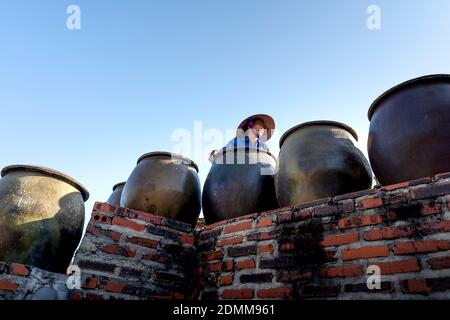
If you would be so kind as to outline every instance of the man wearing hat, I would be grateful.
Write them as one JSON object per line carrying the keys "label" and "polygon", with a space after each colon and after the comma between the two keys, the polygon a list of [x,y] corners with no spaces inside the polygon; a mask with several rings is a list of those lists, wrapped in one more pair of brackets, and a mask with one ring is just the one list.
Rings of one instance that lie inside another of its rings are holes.
{"label": "man wearing hat", "polygon": [[[275,123],[272,117],[268,115],[264,114],[258,114],[251,116],[242,121],[237,130],[236,137],[231,140],[223,149],[232,149],[238,147],[252,147],[260,149],[260,150],[269,151],[269,149],[265,143],[270,139],[272,135],[275,128]],[[214,157],[215,151],[213,151],[210,156],[210,162]]]}

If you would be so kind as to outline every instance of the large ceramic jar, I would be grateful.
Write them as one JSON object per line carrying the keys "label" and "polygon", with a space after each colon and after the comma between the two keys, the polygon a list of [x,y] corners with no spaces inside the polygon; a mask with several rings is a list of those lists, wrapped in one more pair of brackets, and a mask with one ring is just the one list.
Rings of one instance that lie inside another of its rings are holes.
{"label": "large ceramic jar", "polygon": [[370,122],[368,149],[369,158],[375,175],[378,181],[383,185],[393,184],[416,179],[450,171],[450,75],[431,75],[414,79],[403,83],[389,90],[376,99],[370,108],[368,115]]}
{"label": "large ceramic jar", "polygon": [[273,155],[268,152],[254,148],[237,147],[235,148],[223,149],[214,155],[212,166],[205,183],[203,193],[203,211],[206,223],[211,224],[223,220],[229,219],[248,214],[270,210],[277,207],[274,185],[274,176],[276,164],[276,160]]}
{"label": "large ceramic jar", "polygon": [[372,184],[372,175],[369,164],[363,154],[355,145],[358,138],[354,130],[344,124],[331,121],[314,121],[301,124],[287,131],[280,140],[280,152],[275,186],[279,206],[297,205],[319,199],[370,188]]}
{"label": "large ceramic jar", "polygon": [[128,179],[122,192],[121,201],[121,207],[124,207],[142,211],[195,225],[201,210],[201,186],[198,175],[198,167],[192,160],[176,154],[165,152],[151,152],[140,157],[136,166]]}
{"label": "large ceramic jar", "polygon": [[80,183],[64,174],[49,168],[23,165],[17,165],[4,168],[1,173],[0,186],[0,260],[32,265],[45,270],[61,273],[65,272],[81,239],[84,224],[85,214],[84,202],[88,199],[89,193]]}
{"label": "large ceramic jar", "polygon": [[119,206],[120,206],[121,195],[125,185],[125,182],[120,182],[113,186],[112,193],[108,199],[107,202],[107,204],[118,207]]}

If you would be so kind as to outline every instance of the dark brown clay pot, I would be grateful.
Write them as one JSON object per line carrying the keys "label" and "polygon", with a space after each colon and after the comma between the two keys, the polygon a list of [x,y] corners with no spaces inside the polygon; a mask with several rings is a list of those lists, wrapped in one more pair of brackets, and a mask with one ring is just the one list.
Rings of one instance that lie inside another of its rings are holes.
{"label": "dark brown clay pot", "polygon": [[128,179],[122,192],[121,201],[121,207],[138,210],[188,223],[192,225],[195,225],[201,210],[201,186],[198,175],[198,167],[193,161],[182,156],[166,152],[151,152],[140,157],[136,166]]}
{"label": "dark brown clay pot", "polygon": [[85,216],[84,202],[88,199],[89,193],[79,182],[57,171],[43,167],[17,165],[4,168],[1,173],[0,186],[0,260],[21,263],[35,266],[42,269],[64,274],[81,239]]}
{"label": "dark brown clay pot", "polygon": [[107,203],[110,205],[118,207],[120,206],[120,201],[122,193],[123,190],[126,182],[122,182],[113,186],[113,191],[108,200]]}
{"label": "dark brown clay pot", "polygon": [[450,75],[431,75],[414,79],[403,83],[389,90],[375,100],[369,111],[370,126],[368,144],[368,154],[375,176],[382,185],[387,185],[416,179],[450,171]]}
{"label": "dark brown clay pot", "polygon": [[280,140],[280,153],[278,161],[278,168],[275,183],[278,202],[280,206],[297,205],[319,199],[370,188],[372,184],[372,175],[369,164],[363,154],[353,143],[357,140],[357,136],[353,129],[344,124],[331,121],[314,121],[301,124],[287,131]]}
{"label": "dark brown clay pot", "polygon": [[239,147],[232,149],[223,149],[215,154],[212,166],[205,183],[203,193],[203,211],[206,223],[211,224],[223,220],[229,219],[248,214],[270,210],[277,207],[274,186],[274,176],[276,164],[276,159],[268,152],[252,148]]}

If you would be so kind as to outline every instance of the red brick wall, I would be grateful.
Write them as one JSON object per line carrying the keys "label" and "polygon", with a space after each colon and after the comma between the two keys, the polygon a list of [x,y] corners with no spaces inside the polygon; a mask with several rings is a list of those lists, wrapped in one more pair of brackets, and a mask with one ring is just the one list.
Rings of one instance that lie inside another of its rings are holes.
{"label": "red brick wall", "polygon": [[[201,299],[395,299],[427,298],[432,299],[450,299],[450,174],[436,176],[433,180],[428,178],[321,200],[297,207],[290,207],[268,212],[249,215],[206,227],[200,234],[198,244],[197,288],[196,295]],[[381,290],[369,290],[366,283],[368,278],[367,269],[369,265],[378,265],[381,271]]]}
{"label": "red brick wall", "polygon": [[80,267],[82,271],[82,290],[73,291],[70,299],[189,299],[190,285],[195,253],[195,239],[194,232],[190,225],[180,222],[129,209],[114,207],[101,203],[96,203],[85,235],[79,249],[75,255],[74,264]]}

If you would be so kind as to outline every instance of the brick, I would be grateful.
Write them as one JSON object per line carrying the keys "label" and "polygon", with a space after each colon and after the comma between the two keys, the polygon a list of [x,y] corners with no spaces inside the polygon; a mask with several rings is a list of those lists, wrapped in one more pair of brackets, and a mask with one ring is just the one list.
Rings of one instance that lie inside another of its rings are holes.
{"label": "brick", "polygon": [[78,292],[71,292],[69,295],[69,300],[74,301],[81,301],[83,299],[82,295]]}
{"label": "brick", "polygon": [[338,222],[338,227],[341,229],[353,228],[371,225],[374,225],[382,223],[382,218],[380,215],[376,214],[374,215],[356,217],[352,217],[341,219]]}
{"label": "brick", "polygon": [[179,221],[173,219],[169,219],[164,217],[162,218],[161,219],[161,223],[166,226],[173,229],[180,230],[178,231],[191,232],[192,230],[192,226],[189,224]]}
{"label": "brick", "polygon": [[321,242],[320,245],[325,247],[334,246],[338,246],[353,243],[359,241],[359,234],[354,232],[352,233],[348,233],[344,234],[334,235],[325,236]]}
{"label": "brick", "polygon": [[228,247],[227,250],[227,255],[230,257],[238,257],[252,255],[256,255],[256,250],[257,252],[256,245],[247,245],[249,246],[232,247]]}
{"label": "brick", "polygon": [[311,210],[307,209],[303,210],[301,210],[294,213],[292,215],[291,219],[294,221],[301,221],[305,220],[310,219],[312,215]]}
{"label": "brick", "polygon": [[133,257],[136,255],[136,251],[131,249],[128,247],[127,246],[111,245],[112,246],[103,247],[102,250],[104,252],[110,254],[118,255],[126,257]]}
{"label": "brick", "polygon": [[272,218],[268,217],[263,217],[257,222],[256,227],[257,228],[263,228],[272,226],[273,222]]}
{"label": "brick", "polygon": [[240,282],[243,283],[263,283],[272,282],[273,274],[271,273],[253,273],[251,274],[245,274],[240,276]]}
{"label": "brick", "polygon": [[380,283],[380,289],[369,289],[366,283],[351,284],[347,284],[343,287],[345,292],[354,293],[358,293],[362,292],[369,293],[391,293],[395,290],[394,285],[394,283],[389,281],[385,281]]}
{"label": "brick", "polygon": [[450,277],[443,277],[441,278],[430,278],[426,279],[427,283],[427,285],[431,288],[433,292],[436,291],[442,292],[450,289]]}
{"label": "brick", "polygon": [[349,213],[354,211],[355,209],[355,205],[353,199],[342,200],[338,205],[339,207],[341,212],[344,213]]}
{"label": "brick", "polygon": [[341,212],[340,208],[336,205],[327,205],[323,206],[315,207],[313,210],[313,216],[320,217],[330,216],[335,215]]}
{"label": "brick", "polygon": [[236,217],[228,220],[228,223],[232,223],[249,219],[253,219],[257,217],[258,215],[258,213],[250,213],[252,214],[248,214],[241,216]]}
{"label": "brick", "polygon": [[365,210],[379,207],[383,206],[383,200],[381,197],[377,196],[373,197],[369,197],[358,201],[358,207]]}
{"label": "brick", "polygon": [[271,299],[286,298],[290,298],[292,295],[293,289],[290,287],[280,287],[278,288],[259,289],[257,292],[257,297],[263,299]]}
{"label": "brick", "polygon": [[293,282],[298,281],[308,280],[312,278],[313,274],[311,271],[307,271],[303,272],[304,271],[299,271],[289,270],[291,271],[281,272],[277,277],[277,281],[282,282],[289,282],[289,283]]}
{"label": "brick", "polygon": [[320,277],[324,278],[345,277],[351,277],[360,276],[364,274],[363,266],[359,265],[342,265],[344,266],[340,266],[326,267],[321,269],[320,272]]}
{"label": "brick", "polygon": [[259,251],[259,254],[272,254],[274,252],[274,248],[272,244],[268,244],[266,245],[261,245],[258,247]]}
{"label": "brick", "polygon": [[259,264],[260,269],[282,269],[289,268],[293,263],[291,259],[279,257],[278,258],[268,259],[261,259],[260,262],[260,266]]}
{"label": "brick", "polygon": [[234,269],[234,265],[233,260],[227,260],[225,261],[224,259],[222,266],[222,270],[225,271],[233,271]]}
{"label": "brick", "polygon": [[417,230],[420,234],[424,235],[433,234],[437,233],[450,232],[450,220],[446,220],[437,222],[424,223],[422,224],[417,226]]}
{"label": "brick", "polygon": [[390,193],[385,196],[383,202],[384,202],[384,206],[389,206],[404,203],[408,200],[407,194],[405,193]]}
{"label": "brick", "polygon": [[232,284],[233,283],[234,275],[232,274],[229,274],[225,275],[221,275],[219,284],[221,285],[219,286],[227,286]]}
{"label": "brick", "polygon": [[22,276],[26,277],[26,276],[30,275],[30,270],[26,265],[17,263],[13,263],[10,265],[10,269],[9,272],[11,275]]}
{"label": "brick", "polygon": [[87,301],[99,301],[103,300],[103,297],[100,295],[95,294],[91,293],[87,293],[86,298]]}
{"label": "brick", "polygon": [[305,297],[312,297],[310,298],[319,297],[337,297],[340,292],[340,285],[320,286],[307,285],[309,286],[304,286],[300,288],[299,293],[300,296]]}
{"label": "brick", "polygon": [[407,188],[409,186],[408,182],[403,182],[399,183],[385,186],[382,186],[382,190],[387,191],[391,191],[401,189]]}
{"label": "brick", "polygon": [[124,284],[115,282],[109,281],[104,288],[105,291],[108,292],[117,293],[121,293],[125,286]]}
{"label": "brick", "polygon": [[200,233],[200,239],[202,240],[206,240],[214,238],[217,238],[222,233],[222,229],[221,228],[219,229],[215,229],[209,230],[209,229],[204,231]]}
{"label": "brick", "polygon": [[423,204],[421,209],[420,212],[421,215],[424,216],[434,215],[442,213],[440,205],[436,203],[432,203],[434,204]]}
{"label": "brick", "polygon": [[293,216],[291,212],[286,212],[288,213],[281,213],[277,215],[276,220],[277,218],[277,223],[281,224],[283,223],[287,223],[292,221],[292,216]]}
{"label": "brick", "polygon": [[144,260],[148,260],[163,264],[167,264],[171,261],[170,258],[170,257],[164,255],[152,253],[153,254],[145,254],[143,257]]}
{"label": "brick", "polygon": [[97,286],[98,282],[97,278],[93,277],[87,277],[85,280],[83,285],[82,286],[83,289],[95,289]]}
{"label": "brick", "polygon": [[270,240],[278,238],[279,234],[279,231],[277,230],[273,230],[275,231],[265,232],[257,232],[251,233],[247,235],[247,240],[250,241],[259,241]]}
{"label": "brick", "polygon": [[236,269],[239,270],[250,269],[254,269],[256,266],[254,259],[246,259],[248,260],[244,260],[236,262]]}
{"label": "brick", "polygon": [[0,290],[2,290],[6,291],[15,292],[19,286],[18,284],[12,281],[5,279],[1,280],[0,281]]}
{"label": "brick", "polygon": [[409,280],[404,280],[400,281],[401,287],[401,291],[406,294],[427,294],[431,292],[431,288],[429,288],[425,279],[407,279]]}
{"label": "brick", "polygon": [[406,242],[396,242],[394,249],[394,253],[398,255],[409,254],[423,253],[441,251],[445,251],[450,249],[449,241],[445,240],[428,240],[424,241],[420,241],[412,242],[414,241]]}
{"label": "brick", "polygon": [[113,273],[115,269],[115,265],[107,263],[94,261],[85,260],[81,260],[78,264],[78,266],[82,269],[94,270],[97,271],[109,273]]}
{"label": "brick", "polygon": [[171,284],[182,284],[185,282],[185,278],[184,277],[177,274],[165,271],[159,270],[155,272],[154,275],[155,280],[162,282],[167,282]]}
{"label": "brick", "polygon": [[295,250],[295,245],[293,241],[282,241],[279,245],[279,251],[282,252],[291,251]]}
{"label": "brick", "polygon": [[143,270],[139,269],[132,268],[126,267],[121,267],[120,274],[119,272],[120,277],[127,278],[139,279],[142,275]]}
{"label": "brick", "polygon": [[450,183],[444,183],[442,184],[433,184],[423,187],[411,190],[411,198],[414,199],[421,199],[435,197],[445,195],[450,193]]}
{"label": "brick", "polygon": [[218,260],[222,260],[224,256],[224,252],[222,251],[215,251],[213,252],[206,252],[202,253],[201,257],[202,261],[209,261]]}
{"label": "brick", "polygon": [[378,257],[385,257],[389,256],[389,247],[387,246],[365,246],[367,247],[363,247],[352,249],[342,249],[342,260],[348,261],[346,260],[366,259]]}
{"label": "brick", "polygon": [[242,243],[243,239],[242,235],[237,237],[232,237],[218,240],[217,245],[217,247],[220,247],[229,245],[233,245]]}
{"label": "brick", "polygon": [[252,229],[252,220],[247,220],[249,221],[243,221],[239,223],[233,225],[227,226],[224,229],[224,234],[226,234],[244,231]]}
{"label": "brick", "polygon": [[148,239],[139,237],[130,237],[132,238],[128,238],[128,240],[130,243],[144,247],[155,249],[158,247],[158,241],[152,239]]}
{"label": "brick", "polygon": [[222,270],[222,262],[218,262],[214,263],[208,264],[207,269],[208,272],[218,272]]}
{"label": "brick", "polygon": [[195,244],[195,238],[194,236],[186,235],[182,235],[180,238],[180,240],[181,242],[186,244],[193,245]]}
{"label": "brick", "polygon": [[108,237],[112,239],[113,241],[118,242],[120,241],[122,234],[122,233],[116,231],[112,231],[112,230],[108,232]]}
{"label": "brick", "polygon": [[139,211],[130,209],[127,209],[127,216],[131,219],[135,219],[143,221],[152,223],[156,225],[157,225],[161,224],[162,218],[161,216],[157,216],[152,214]]}
{"label": "brick", "polygon": [[101,214],[97,214],[97,213],[92,215],[92,220],[98,223],[105,224],[111,224],[111,217],[107,215]]}
{"label": "brick", "polygon": [[114,214],[117,212],[118,207],[113,206],[106,203],[98,202],[96,202],[94,206],[94,210],[97,211],[106,212]]}
{"label": "brick", "polygon": [[172,240],[177,241],[180,239],[180,235],[178,232],[169,230],[168,229],[164,229],[161,227],[157,227],[150,225],[146,227],[146,230],[147,232],[153,235],[159,236],[163,238],[171,239]]}
{"label": "brick", "polygon": [[364,232],[363,236],[364,240],[368,241],[389,240],[400,238],[406,238],[412,236],[413,232],[413,226],[409,225],[397,227],[380,228],[374,229]]}
{"label": "brick", "polygon": [[428,260],[428,263],[431,267],[434,270],[449,269],[450,267],[450,256],[444,256],[446,257],[442,257],[432,258]]}
{"label": "brick", "polygon": [[371,265],[375,265],[379,266],[381,270],[381,274],[384,275],[400,273],[416,272],[420,271],[420,268],[416,259],[411,259],[407,260],[387,262],[370,262],[367,264]]}
{"label": "brick", "polygon": [[248,289],[225,289],[222,294],[222,298],[225,299],[250,299],[254,297],[253,289],[246,288]]}
{"label": "brick", "polygon": [[138,232],[141,232],[145,230],[145,225],[136,223],[136,222],[126,219],[118,217],[114,217],[111,224],[126,228],[134,230]]}

